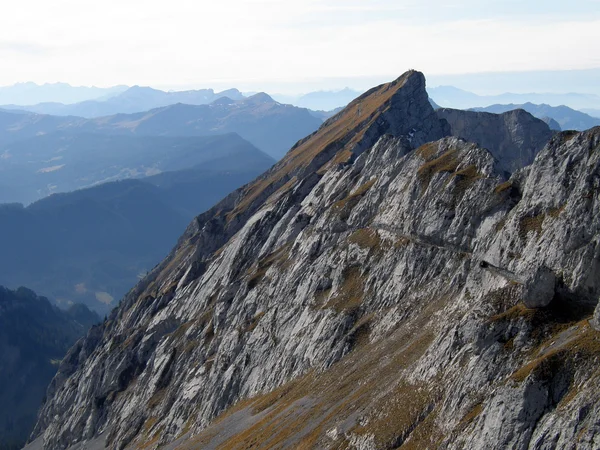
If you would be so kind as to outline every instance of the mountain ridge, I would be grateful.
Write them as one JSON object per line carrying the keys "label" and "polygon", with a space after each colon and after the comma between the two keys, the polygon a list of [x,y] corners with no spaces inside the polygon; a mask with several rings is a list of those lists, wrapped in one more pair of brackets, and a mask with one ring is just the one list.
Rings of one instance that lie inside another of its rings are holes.
{"label": "mountain ridge", "polygon": [[72,191],[119,179],[142,178],[162,172],[194,167],[202,163],[206,170],[252,170],[258,168],[263,170],[276,161],[234,133],[211,136],[196,136],[178,137],[162,136],[110,135],[81,132],[77,133],[56,132],[32,137],[4,145],[0,167],[4,185],[10,187],[10,193],[0,192],[0,202],[13,202],[30,203],[53,193]]}
{"label": "mountain ridge", "polygon": [[179,103],[132,114],[119,114],[91,119],[77,117],[48,115],[0,111],[0,145],[5,145],[27,137],[31,138],[46,133],[59,131],[74,134],[85,132],[104,134],[128,134],[148,136],[207,136],[235,132],[272,157],[279,159],[285,151],[298,140],[319,127],[323,120],[312,115],[308,110],[278,103],[264,96],[236,101],[230,104],[214,103],[207,105],[191,105]]}
{"label": "mountain ridge", "polygon": [[554,133],[545,122],[534,117],[524,109],[509,110],[498,114],[482,111],[476,112],[441,108],[436,110],[438,116],[449,123],[451,130],[451,134],[477,144],[489,150],[498,160],[498,167],[511,173],[532,163],[535,157],[550,140]]}
{"label": "mountain ridge", "polygon": [[593,94],[569,93],[562,94],[556,93],[540,93],[536,92],[526,93],[513,93],[507,92],[502,94],[492,95],[480,95],[452,86],[438,86],[429,89],[431,96],[440,106],[461,109],[465,109],[488,106],[492,104],[504,104],[508,103],[519,104],[524,104],[528,102],[537,104],[544,103],[555,107],[565,105],[576,109],[597,107],[600,102],[600,96]]}
{"label": "mountain ridge", "polygon": [[[81,302],[102,313],[107,313],[137,280],[140,273],[145,273],[164,257],[191,219],[220,200],[233,190],[250,181],[273,164],[273,160],[236,135],[233,141],[226,136],[191,141],[193,145],[186,149],[186,143],[177,137],[174,141],[181,149],[174,148],[159,161],[164,171],[156,175],[100,184],[84,189],[51,195],[24,207],[19,204],[0,205],[0,245],[3,249],[3,257],[0,261],[0,283],[13,287],[26,285],[51,298],[63,307],[72,302]],[[210,148],[202,155],[202,143],[214,148],[223,139],[218,155]],[[151,161],[152,146],[142,145],[146,162]],[[107,166],[101,166],[99,171],[108,172]],[[106,161],[110,162],[110,155],[103,155]],[[160,139],[157,146],[162,151]],[[120,152],[123,147],[112,149]]]}
{"label": "mountain ridge", "polygon": [[245,97],[236,89],[229,89],[217,93],[212,89],[205,89],[182,91],[164,91],[145,86],[135,85],[103,99],[89,99],[79,102],[67,104],[52,102],[39,103],[32,105],[4,104],[1,108],[27,111],[35,113],[62,116],[75,116],[87,118],[92,118],[112,115],[122,113],[135,113],[179,103],[183,103],[197,105],[208,104],[222,97],[226,96],[236,100],[241,100]]}

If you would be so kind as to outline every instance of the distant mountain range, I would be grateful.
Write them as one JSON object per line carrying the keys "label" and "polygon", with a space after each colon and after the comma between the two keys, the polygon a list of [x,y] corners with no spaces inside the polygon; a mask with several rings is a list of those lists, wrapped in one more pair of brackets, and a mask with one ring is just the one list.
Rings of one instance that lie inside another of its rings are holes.
{"label": "distant mountain range", "polygon": [[[109,311],[136,281],[138,276],[151,268],[169,251],[192,218],[272,166],[276,161],[235,133],[212,136],[140,136],[133,134],[112,135],[72,131],[85,128],[86,120],[65,118],[62,130],[5,143],[0,150],[0,203],[9,203],[0,206],[0,283],[9,287],[28,286],[66,306],[80,301],[101,312]],[[57,128],[50,116],[11,114],[26,119],[30,116],[45,119],[12,129],[13,133],[31,135],[29,127],[47,122]],[[42,198],[26,207],[20,205]],[[47,196],[65,190],[72,192]]]}
{"label": "distant mountain range", "polygon": [[[428,89],[430,100],[435,107],[448,107],[458,109],[470,109],[476,111],[490,112],[499,114],[516,109],[523,109],[535,116],[546,121],[553,130],[585,130],[600,125],[600,119],[565,105],[578,105],[587,104],[600,105],[600,96],[584,94],[512,94],[508,93],[494,96],[482,96],[450,86],[441,86]],[[588,112],[596,112],[600,117],[600,110],[589,109]]]}
{"label": "distant mountain range", "polygon": [[234,133],[214,136],[169,137],[163,136],[109,135],[86,133],[75,134],[63,131],[40,135],[4,145],[0,150],[0,203],[13,202],[30,203],[53,193],[70,191],[92,186],[104,182],[130,178],[141,178],[163,172],[202,166],[204,170],[252,171],[266,169],[274,163],[273,159]]}
{"label": "distant mountain range", "polygon": [[[472,108],[476,111],[490,112],[498,114],[517,109],[523,109],[534,116],[542,119],[548,118],[558,124],[562,130],[576,130],[583,131],[594,127],[600,125],[600,118],[594,118],[580,111],[575,110],[566,106],[559,106],[555,107],[544,104],[538,105],[530,103],[522,104],[497,104],[482,108]],[[558,129],[553,126],[551,121],[546,121],[552,129]]]}
{"label": "distant mountain range", "polygon": [[[600,77],[600,68],[593,69],[575,69],[520,71],[486,72],[460,74],[432,75],[428,78],[428,86],[455,86],[475,92],[487,92],[491,91],[502,92],[547,92],[554,93],[576,88],[579,92],[600,95],[600,86],[597,81]],[[521,103],[534,100],[522,100],[515,103]],[[567,105],[578,109],[583,106]]]}
{"label": "distant mountain range", "polygon": [[61,310],[54,306],[44,297],[39,297],[29,289],[22,288],[12,291],[0,286],[0,367],[0,450],[16,450],[22,448],[35,423],[37,410],[45,395],[48,384],[56,373],[59,363],[76,340],[85,334],[90,326],[100,321],[98,316],[82,305],[74,305],[66,310]]}
{"label": "distant mountain range", "polygon": [[143,136],[203,136],[235,132],[276,159],[280,158],[300,139],[316,130],[322,123],[322,119],[314,116],[309,110],[279,103],[266,94],[262,93],[237,101],[223,97],[208,105],[190,105],[181,103],[132,114],[121,114],[93,119],[69,116],[64,117],[5,111],[0,111],[0,145],[31,137],[54,132],[77,133],[125,134]]}
{"label": "distant mountain range", "polygon": [[339,91],[317,91],[298,96],[278,94],[272,95],[277,101],[317,111],[331,111],[341,107],[345,107],[349,103],[360,95],[360,91],[353,90],[348,87]]}
{"label": "distant mountain range", "polygon": [[480,95],[451,86],[440,86],[427,89],[430,96],[436,103],[442,107],[448,107],[458,109],[467,109],[479,107],[486,107],[493,104],[523,104],[527,103],[542,104],[547,104],[553,106],[558,106],[565,105],[575,109],[588,108],[596,108],[600,107],[600,96],[592,94],[572,93],[561,94],[551,93],[527,93],[523,94],[507,93],[496,95]]}
{"label": "distant mountain range", "polygon": [[[109,88],[83,87],[74,87],[64,83],[38,85],[34,83],[28,82],[0,88],[0,109],[11,110],[17,109],[41,114],[60,115],[71,115],[89,118],[99,117],[121,113],[134,113],[179,103],[195,105],[209,104],[222,97],[227,97],[233,100],[241,100],[245,97],[238,89],[232,89],[216,92],[212,89],[205,89],[178,91],[165,91],[143,86],[117,86]],[[525,93],[507,93],[496,95],[480,95],[449,85],[441,85],[427,90],[434,101],[442,107],[465,109],[488,106],[492,104],[519,104],[530,103],[556,106],[565,105],[592,115],[600,116],[600,95],[585,93],[541,93],[537,92]],[[340,90],[326,90],[309,92],[301,95],[273,94],[273,98],[279,102],[318,111],[330,111],[346,105],[362,93],[347,87]],[[462,82],[480,86],[476,79],[468,78]],[[443,76],[437,81],[444,82]]]}
{"label": "distant mountain range", "polygon": [[241,100],[245,98],[236,88],[217,93],[211,89],[207,89],[171,92],[167,92],[147,87],[135,86],[108,98],[99,100],[88,100],[73,104],[53,103],[41,103],[25,106],[18,104],[10,104],[0,107],[6,110],[22,110],[36,113],[63,116],[78,116],[86,118],[91,118],[112,115],[122,113],[135,113],[179,103],[194,105],[202,105],[211,103],[220,98],[227,97],[233,100]]}
{"label": "distant mountain range", "polygon": [[0,104],[8,104],[27,105],[50,102],[58,102],[66,104],[70,104],[94,99],[109,98],[114,95],[118,95],[129,87],[123,85],[106,88],[79,86],[81,87],[72,86],[66,83],[48,83],[41,85],[31,82],[25,82],[9,86],[0,87]]}
{"label": "distant mountain range", "polygon": [[[219,92],[209,89],[178,91],[165,91],[143,86],[119,86],[107,89],[93,88],[76,88],[64,83],[39,86],[33,83],[25,83],[0,89],[0,110],[11,111],[22,111],[59,116],[75,116],[87,118],[94,118],[119,114],[137,113],[180,103],[191,105],[206,105],[224,97],[236,101],[244,100],[245,95],[233,88]],[[313,110],[317,116],[330,112],[346,105],[355,98],[359,96],[361,92],[346,88],[339,91],[316,91],[301,95],[288,95],[276,94],[272,97],[279,102]],[[29,95],[8,95],[12,91],[29,93]],[[6,90],[6,95],[2,96],[3,89]]]}
{"label": "distant mountain range", "polygon": [[[171,248],[192,218],[244,184],[251,181],[274,164],[275,160],[238,135],[235,130],[277,155],[281,155],[297,141],[320,126],[322,119],[314,116],[306,109],[278,103],[264,93],[237,101],[224,97],[208,105],[176,104],[136,114],[122,114],[92,119],[70,116],[56,116],[14,111],[0,111],[0,202],[11,203],[0,206],[0,245],[3,257],[0,261],[0,283],[12,287],[26,285],[66,306],[81,301],[100,312],[108,312],[141,275],[152,268]],[[28,203],[52,193],[72,190],[76,191],[46,197],[26,207],[13,202]]]}
{"label": "distant mountain range", "polygon": [[600,109],[594,109],[583,108],[581,111],[591,116],[596,118],[600,118]]}

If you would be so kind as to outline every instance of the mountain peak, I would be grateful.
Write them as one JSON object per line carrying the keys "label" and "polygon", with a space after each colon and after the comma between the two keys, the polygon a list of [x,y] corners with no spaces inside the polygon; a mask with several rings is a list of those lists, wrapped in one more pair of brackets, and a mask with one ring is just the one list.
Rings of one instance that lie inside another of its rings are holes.
{"label": "mountain peak", "polygon": [[222,97],[220,97],[211,103],[213,105],[230,105],[234,103],[234,99],[233,101],[230,97],[224,96]]}
{"label": "mountain peak", "polygon": [[229,98],[236,99],[241,99],[245,97],[242,94],[239,90],[235,88],[231,88],[231,89],[224,90],[217,93],[217,95],[231,97]]}
{"label": "mountain peak", "polygon": [[379,135],[386,133],[398,136],[405,135],[413,135],[415,146],[430,140],[436,139],[445,135],[439,123],[433,124],[433,135],[427,130],[424,136],[418,136],[419,130],[427,120],[434,112],[429,102],[425,87],[425,76],[420,72],[411,70],[390,83],[380,85],[366,92],[353,101],[339,113],[326,121],[320,129],[288,154],[291,159],[304,153],[306,147],[310,146],[319,153],[333,144],[340,145],[347,151],[360,153],[363,148],[361,141],[367,136],[370,145],[375,134],[368,131],[373,127],[373,132],[377,129]]}
{"label": "mountain peak", "polygon": [[157,90],[153,88],[147,86],[143,86],[135,85],[131,87],[130,87],[120,94],[120,96],[125,96],[133,94],[136,95],[141,95],[151,93],[163,93],[163,91]]}
{"label": "mountain peak", "polygon": [[392,82],[380,85],[368,91],[353,101],[340,112],[329,119],[313,134],[298,142],[274,168],[263,176],[261,180],[246,187],[246,200],[240,203],[231,214],[236,215],[262,195],[265,189],[279,185],[297,172],[307,173],[314,172],[322,172],[332,165],[349,162],[366,149],[375,144],[376,140],[385,134],[396,136],[406,136],[415,148],[425,143],[439,139],[449,134],[448,126],[438,119],[430,103],[425,87],[425,76],[420,72],[412,70],[405,73]]}
{"label": "mountain peak", "polygon": [[275,102],[272,97],[267,94],[263,92],[259,92],[259,93],[253,95],[244,100],[243,101],[247,103],[254,104],[274,103]]}

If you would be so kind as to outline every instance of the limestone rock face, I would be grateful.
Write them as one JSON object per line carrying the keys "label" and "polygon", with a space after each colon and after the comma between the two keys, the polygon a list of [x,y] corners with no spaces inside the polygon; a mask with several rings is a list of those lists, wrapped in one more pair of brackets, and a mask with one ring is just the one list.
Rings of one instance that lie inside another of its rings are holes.
{"label": "limestone rock face", "polygon": [[498,168],[512,173],[517,169],[532,163],[535,156],[548,142],[554,133],[546,123],[521,109],[514,110],[499,114],[442,108],[436,111],[439,117],[447,121],[451,129],[451,134],[475,143],[489,150],[499,161]]}
{"label": "limestone rock face", "polygon": [[528,308],[542,308],[548,306],[554,297],[555,291],[556,278],[553,272],[546,267],[542,266],[534,270],[529,274],[527,279],[524,284],[523,301],[524,305]]}
{"label": "limestone rock face", "polygon": [[[51,386],[32,438],[50,450],[101,440],[110,448],[354,448],[359,449],[398,448],[405,444],[418,448],[524,449],[545,447],[593,449],[600,445],[600,380],[597,369],[600,334],[588,324],[600,294],[600,127],[583,133],[559,133],[523,168],[508,146],[490,151],[452,135],[428,103],[422,73],[409,72],[394,82],[374,88],[325,123],[320,130],[297,144],[273,169],[194,220],[167,259],[133,289],[103,325],[94,329],[69,352]],[[555,292],[550,305],[531,310],[525,304],[528,280],[542,280],[545,305],[551,283]],[[544,266],[556,277],[552,285],[545,268],[531,276],[531,269]],[[515,171],[507,180],[506,163]]]}
{"label": "limestone rock face", "polygon": [[599,302],[594,311],[593,317],[590,321],[590,322],[592,326],[595,330],[600,331],[600,302]]}

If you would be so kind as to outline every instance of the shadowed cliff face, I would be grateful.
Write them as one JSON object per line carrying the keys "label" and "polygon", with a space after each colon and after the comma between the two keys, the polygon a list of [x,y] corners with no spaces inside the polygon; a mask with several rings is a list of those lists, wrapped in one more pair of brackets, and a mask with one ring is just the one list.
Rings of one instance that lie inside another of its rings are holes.
{"label": "shadowed cliff face", "polygon": [[[600,337],[588,322],[599,295],[597,193],[600,186],[600,130],[555,136],[528,167],[515,171],[509,180],[501,166],[502,148],[495,154],[449,134],[448,122],[439,119],[428,102],[423,74],[410,71],[392,83],[372,89],[295,146],[273,169],[194,220],[167,259],[131,291],[103,326],[94,328],[66,357],[50,387],[33,436],[48,449],[65,448],[87,439],[114,448],[382,448],[444,446],[451,448],[525,448],[545,438],[560,445],[577,441],[581,448],[595,448],[598,437],[598,375],[594,361],[600,347]],[[533,295],[530,281],[547,272],[553,275],[548,307],[533,310],[522,304]]]}
{"label": "shadowed cliff face", "polygon": [[477,144],[489,150],[498,160],[498,167],[511,173],[516,170],[532,163],[536,155],[546,144],[550,140],[554,133],[543,120],[535,118],[527,112],[521,109],[514,110],[498,114],[442,108],[436,111],[439,117],[447,121],[450,126],[451,134]]}
{"label": "shadowed cliff face", "polygon": [[10,450],[22,448],[36,421],[36,414],[48,384],[56,372],[60,360],[77,340],[84,335],[92,324],[99,322],[99,317],[81,304],[74,305],[67,311],[61,310],[52,305],[46,298],[37,296],[34,292],[22,287],[13,292],[0,285],[0,377],[0,450]]}

